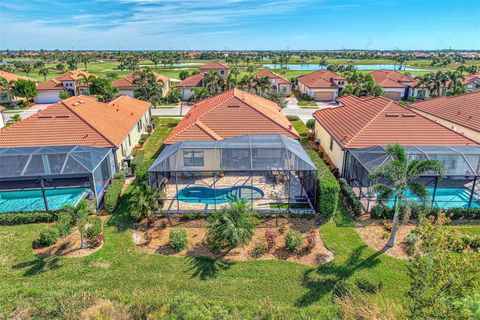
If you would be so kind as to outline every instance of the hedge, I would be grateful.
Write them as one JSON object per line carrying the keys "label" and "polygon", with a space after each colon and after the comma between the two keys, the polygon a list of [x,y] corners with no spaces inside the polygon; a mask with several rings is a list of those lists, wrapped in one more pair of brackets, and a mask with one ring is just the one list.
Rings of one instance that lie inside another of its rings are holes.
{"label": "hedge", "polygon": [[317,184],[318,182],[317,191],[317,211],[328,220],[332,217],[336,210],[337,209],[340,186],[334,175],[331,172],[329,168],[325,163],[313,149],[308,149],[307,152],[315,165],[317,169]]}
{"label": "hedge", "polygon": [[58,211],[48,211],[50,212],[42,211],[35,211],[33,212],[0,213],[0,225],[9,225],[24,224],[46,222],[52,222],[57,220],[58,215]]}
{"label": "hedge", "polygon": [[[429,208],[425,213],[425,215],[432,215],[437,216],[440,211],[444,212],[446,216],[452,220],[466,219],[467,220],[480,220],[480,208],[451,208],[445,209],[433,208]],[[372,208],[370,212],[371,218],[376,219],[392,219],[394,214],[394,209],[381,205],[379,205]],[[418,217],[418,213],[422,209],[413,207],[411,211],[411,217],[414,219]]]}
{"label": "hedge", "polygon": [[356,217],[357,217],[361,216],[362,212],[362,206],[360,201],[348,183],[344,178],[340,178],[339,180],[340,188],[344,204],[345,204],[350,213]]}
{"label": "hedge", "polygon": [[112,213],[116,208],[119,202],[120,196],[123,186],[125,182],[125,175],[123,172],[119,172],[115,177],[108,188],[104,198],[104,204],[103,202],[104,207],[107,212]]}

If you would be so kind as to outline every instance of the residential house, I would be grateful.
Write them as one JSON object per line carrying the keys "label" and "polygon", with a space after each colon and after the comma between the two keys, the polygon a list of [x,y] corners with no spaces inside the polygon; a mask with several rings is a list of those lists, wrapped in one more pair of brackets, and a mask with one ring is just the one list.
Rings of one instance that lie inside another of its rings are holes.
{"label": "residential house", "polygon": [[265,70],[260,71],[254,75],[257,79],[258,78],[268,77],[271,83],[272,87],[272,89],[276,91],[284,94],[288,97],[291,93],[292,89],[292,85],[290,81],[268,69],[263,69]]}
{"label": "residential house", "polygon": [[95,76],[90,73],[76,69],[77,70],[68,71],[59,76],[38,84],[37,89],[38,93],[36,98],[35,96],[35,102],[39,104],[55,103],[61,100],[60,96],[60,92],[63,90],[67,91],[71,96],[75,96],[83,94],[88,90],[86,84],[81,81],[81,77],[82,73],[85,77]]}
{"label": "residential house", "polygon": [[297,78],[298,86],[299,91],[303,94],[305,94],[313,98],[317,101],[334,101],[338,97],[340,92],[345,86],[345,78],[328,70],[319,70],[309,74],[301,76]]}
{"label": "residential house", "polygon": [[[118,89],[120,95],[124,95],[134,97],[134,92],[135,86],[134,82],[135,78],[134,72],[124,77],[113,82],[112,86]],[[170,89],[171,85],[171,78],[165,76],[157,73],[155,73],[156,77],[157,77],[157,81],[161,81],[163,84],[162,96],[166,96],[166,95]]]}
{"label": "residential house", "polygon": [[428,100],[413,103],[409,104],[411,108],[422,115],[440,124],[464,135],[480,143],[480,91],[475,91],[473,92],[457,96],[444,96],[438,97]]}
{"label": "residential house", "polygon": [[480,74],[473,74],[475,75],[470,75],[466,76],[464,80],[463,79],[463,84],[467,90],[472,91],[480,91]]}
{"label": "residential house", "polygon": [[[19,79],[22,79],[32,81],[36,83],[36,79],[30,78],[31,77],[22,76],[4,71],[0,70],[0,78],[3,78],[9,83],[13,82]],[[8,97],[8,94],[5,92],[0,92],[0,102],[2,103],[6,103],[11,102],[12,97]]]}
{"label": "residential house", "polygon": [[195,104],[164,141],[165,144],[172,144],[184,141],[195,140],[220,140],[250,134],[280,134],[295,139],[300,139],[299,135],[285,116],[277,104],[272,101],[236,88],[206,99]]}
{"label": "residential house", "polygon": [[217,62],[210,62],[200,67],[200,73],[188,77],[176,85],[175,87],[179,89],[181,96],[181,100],[185,101],[189,100],[193,95],[196,89],[201,89],[203,86],[203,80],[207,72],[211,71],[215,71],[219,73],[225,81],[228,79],[228,66],[222,64]]}
{"label": "residential house", "polygon": [[151,120],[150,103],[126,96],[121,96],[108,103],[103,103],[90,96],[81,95],[72,97],[51,105],[35,114],[0,131],[0,148],[15,147],[56,146],[70,146],[75,145],[108,148],[112,150],[117,169],[121,169],[128,166],[132,156],[132,152],[142,135],[147,132]]}
{"label": "residential house", "polygon": [[427,88],[423,87],[417,87],[418,83],[418,80],[414,78],[393,70],[377,70],[370,73],[377,86],[381,87],[384,91],[386,97],[395,101],[398,101],[402,99],[408,100],[412,98],[421,99],[429,98],[429,92]]}
{"label": "residential house", "polygon": [[341,104],[337,107],[319,110],[313,114],[316,120],[315,127],[315,138],[335,166],[341,173],[344,169],[346,154],[350,149],[364,148],[376,146],[385,146],[391,143],[397,143],[407,146],[472,146],[479,145],[475,141],[459,133],[431,120],[407,107],[402,106],[396,102],[385,97],[357,97],[349,94],[336,100]]}
{"label": "residential house", "polygon": [[5,121],[3,112],[5,109],[5,107],[1,106],[0,107],[0,129],[4,127],[5,125]]}

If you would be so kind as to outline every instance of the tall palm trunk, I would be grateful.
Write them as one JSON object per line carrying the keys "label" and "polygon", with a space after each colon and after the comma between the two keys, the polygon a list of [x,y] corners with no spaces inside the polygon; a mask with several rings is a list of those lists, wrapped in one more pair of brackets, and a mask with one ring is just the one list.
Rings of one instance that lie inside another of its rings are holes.
{"label": "tall palm trunk", "polygon": [[400,212],[401,208],[402,196],[401,195],[397,195],[397,202],[395,207],[395,211],[392,223],[392,227],[391,231],[390,236],[387,243],[387,247],[393,247],[395,243],[396,236],[400,221]]}

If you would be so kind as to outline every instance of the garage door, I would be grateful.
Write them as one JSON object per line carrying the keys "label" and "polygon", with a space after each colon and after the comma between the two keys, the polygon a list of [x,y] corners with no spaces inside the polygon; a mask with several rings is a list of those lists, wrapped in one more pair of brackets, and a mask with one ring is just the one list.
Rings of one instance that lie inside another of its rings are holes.
{"label": "garage door", "polygon": [[35,103],[42,104],[50,103],[54,103],[59,101],[61,100],[59,96],[60,91],[56,90],[40,90],[35,98]]}
{"label": "garage door", "polygon": [[330,101],[334,100],[334,92],[315,92],[314,96],[315,100],[320,101]]}
{"label": "garage door", "polygon": [[385,98],[386,97],[393,100],[398,101],[401,99],[401,92],[386,92],[385,94]]}

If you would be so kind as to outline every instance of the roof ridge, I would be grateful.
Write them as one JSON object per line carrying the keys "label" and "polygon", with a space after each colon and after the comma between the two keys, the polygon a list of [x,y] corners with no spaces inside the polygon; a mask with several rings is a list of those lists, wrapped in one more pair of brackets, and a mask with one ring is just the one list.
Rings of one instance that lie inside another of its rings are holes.
{"label": "roof ridge", "polygon": [[[363,126],[361,130],[360,130],[350,139],[348,141],[345,145],[346,146],[349,144],[363,132],[377,119],[379,118],[380,114],[386,110],[392,103],[393,103],[397,104],[392,100],[390,100],[390,102],[384,107],[371,119],[367,122],[365,126]],[[400,106],[399,104],[396,105]]]}
{"label": "roof ridge", "polygon": [[[96,132],[104,138],[110,143],[114,146],[117,147],[117,146],[112,140],[107,137],[101,132],[93,126],[86,120],[69,106],[62,101],[59,102],[63,105],[73,113],[86,124]],[[98,102],[97,100],[96,102]]]}
{"label": "roof ridge", "polygon": [[223,137],[218,134],[199,119],[198,119],[193,123],[196,125],[203,131],[207,134],[209,135],[216,140],[220,140],[224,139]]}

